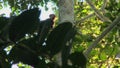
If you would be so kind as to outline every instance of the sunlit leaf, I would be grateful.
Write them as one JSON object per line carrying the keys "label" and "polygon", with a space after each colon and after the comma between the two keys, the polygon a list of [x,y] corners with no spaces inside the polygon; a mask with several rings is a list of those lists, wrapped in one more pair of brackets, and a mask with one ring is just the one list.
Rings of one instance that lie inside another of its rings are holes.
{"label": "sunlit leaf", "polygon": [[107,60],[107,56],[103,51],[100,55],[100,59],[103,61]]}

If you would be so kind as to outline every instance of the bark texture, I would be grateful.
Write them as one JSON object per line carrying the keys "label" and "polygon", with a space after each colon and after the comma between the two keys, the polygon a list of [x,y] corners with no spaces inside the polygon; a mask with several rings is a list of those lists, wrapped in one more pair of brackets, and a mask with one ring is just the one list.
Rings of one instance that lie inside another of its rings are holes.
{"label": "bark texture", "polygon": [[61,22],[59,23],[68,21],[74,23],[74,0],[59,0],[59,22]]}

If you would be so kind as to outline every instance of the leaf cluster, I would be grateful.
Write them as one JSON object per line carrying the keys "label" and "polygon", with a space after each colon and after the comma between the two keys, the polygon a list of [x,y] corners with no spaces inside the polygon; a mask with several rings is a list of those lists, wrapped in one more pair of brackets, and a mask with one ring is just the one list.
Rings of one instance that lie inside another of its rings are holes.
{"label": "leaf cluster", "polygon": [[[105,32],[105,31],[119,16],[119,9],[120,1],[110,0],[109,1],[105,0],[96,0],[98,1],[92,0],[87,0],[89,1],[85,1],[80,4],[82,2],[76,2],[75,5],[75,15],[77,30],[80,32],[76,34],[75,41],[73,42],[74,46],[73,47],[73,51],[80,51],[84,50],[85,52],[85,54],[88,49],[91,49],[91,51],[89,51],[89,57],[88,55],[89,61],[87,65],[88,68],[92,68],[101,67],[105,68],[105,67],[109,66],[107,63],[110,62],[109,64],[110,64],[110,67],[115,67],[119,66],[119,62],[117,58],[116,60],[116,56],[119,52],[119,42],[118,36],[120,39],[119,21],[117,21],[118,25],[117,23],[112,29],[107,31],[108,34],[102,38],[100,40],[99,38],[99,43],[95,41]],[[113,22],[107,22],[106,22],[102,20],[103,17],[106,17],[110,20]],[[100,13],[104,16],[101,18],[98,16],[97,16]],[[93,43],[95,43],[93,47],[91,47]],[[102,9],[103,7],[104,5],[104,9]],[[92,7],[91,5],[92,3]],[[96,10],[97,8],[97,12]],[[111,62],[109,61],[113,61]]]}
{"label": "leaf cluster", "polygon": [[[57,68],[61,67],[55,62],[54,56],[60,52],[62,52],[62,56],[63,60],[62,62],[64,62],[62,67],[64,68],[68,67],[75,68],[82,67],[86,65],[86,59],[82,52],[78,52],[76,53],[70,54],[70,48],[72,47],[72,43],[74,38],[76,34],[76,29],[71,22],[64,22],[61,24],[52,29],[50,28],[51,24],[48,23],[51,23],[50,19],[47,19],[44,23],[49,25],[41,25],[45,27],[40,28],[41,24],[41,21],[39,20],[39,16],[41,12],[38,8],[33,8],[35,9],[31,9],[23,11],[21,14],[11,19],[12,18],[0,17],[0,23],[2,28],[0,28],[0,67],[3,68],[10,68],[12,64],[21,63],[30,65],[36,68]],[[75,64],[75,59],[73,58],[78,58],[80,55],[80,57],[85,58],[81,61],[80,60],[81,58]],[[72,65],[69,65],[67,61],[70,60],[71,63],[72,61]],[[84,64],[81,64],[80,66],[79,62],[83,63],[81,62],[85,60]]]}

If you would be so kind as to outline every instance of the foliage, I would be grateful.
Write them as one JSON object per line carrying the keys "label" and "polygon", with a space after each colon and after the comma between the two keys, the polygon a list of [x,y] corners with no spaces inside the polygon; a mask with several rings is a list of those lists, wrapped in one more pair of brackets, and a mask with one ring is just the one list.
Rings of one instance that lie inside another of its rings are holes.
{"label": "foliage", "polygon": [[[42,33],[39,33],[39,30],[42,30],[38,27],[41,26],[41,21],[39,20],[40,10],[37,9],[39,8],[33,8],[35,9],[30,9],[23,12],[19,15],[14,18],[9,22],[7,18],[5,17],[0,17],[1,19],[1,24],[4,24],[3,28],[1,28],[0,47],[0,64],[1,68],[10,68],[12,64],[21,63],[30,65],[36,68],[45,68],[49,67],[51,68],[56,67],[57,64],[54,59],[54,56],[61,51],[65,49],[63,48],[66,47],[72,44],[72,41],[76,33],[76,29],[75,28],[72,24],[73,23],[67,22],[63,22],[65,23],[60,24],[52,30],[50,31],[52,32],[47,32],[46,37],[41,40],[38,40],[44,35],[42,35],[43,31],[41,31]],[[69,57],[64,57],[67,54],[63,52],[63,55],[64,60],[68,60],[68,58],[70,57],[72,60],[72,55],[71,57],[69,53],[68,55]],[[51,21],[47,21],[51,19],[47,19],[46,24],[48,24],[47,26],[42,28],[47,28],[49,24],[50,25],[51,27]],[[70,65],[66,65],[62,67],[65,67]],[[7,27],[9,29],[3,29]],[[77,54],[83,54],[78,52]],[[60,67],[58,64],[57,68]],[[84,56],[82,57],[86,59]],[[74,65],[70,66],[73,67]],[[48,31],[50,29],[49,27]],[[40,42],[43,41],[43,43]],[[67,64],[67,63],[68,62],[64,63]],[[34,26],[37,25],[39,26]],[[45,29],[44,32],[46,31]],[[7,33],[9,34],[4,34]],[[67,52],[66,50],[65,52]],[[10,21],[10,18],[9,19]],[[9,37],[6,37],[7,36]],[[8,52],[10,53],[7,53]],[[85,63],[86,65],[86,62]]]}
{"label": "foliage", "polygon": [[[89,4],[87,2],[83,2],[82,5],[80,2],[76,2],[75,5],[75,13],[76,21],[78,24],[77,23],[77,27],[79,31],[79,32],[76,36],[73,48],[73,51],[80,51],[84,50],[84,51],[89,47],[92,42],[94,42],[99,35],[109,26],[110,22],[103,22],[96,16],[93,14],[93,15],[91,14],[95,12],[94,11],[90,9],[92,8],[91,7],[87,5]],[[119,68],[119,59],[116,59],[116,55],[120,52],[119,47],[120,49],[119,45],[120,43],[119,38],[120,40],[120,35],[119,22],[114,29],[106,36],[102,39],[101,40],[99,44],[98,42],[98,44],[95,48],[94,47],[90,53],[89,60],[87,66],[87,67],[92,68],[99,68],[114,67],[118,66]],[[119,17],[119,9],[120,1],[110,0],[106,3],[106,6],[102,13],[103,15],[113,21],[118,15]],[[103,1],[107,1],[105,0],[96,0],[98,1],[92,0],[92,2],[97,9],[100,10],[104,3]],[[90,17],[88,19],[87,16],[88,16]],[[83,18],[85,18],[86,16],[86,19]],[[92,15],[90,16],[88,15]]]}
{"label": "foliage", "polygon": [[48,8],[47,5],[48,2],[51,1],[54,3],[57,3],[59,1],[57,0],[34,0],[36,1],[29,0],[31,1],[27,0],[22,1],[24,0],[1,0],[0,3],[0,8],[3,8],[5,6],[10,6],[10,7],[14,14],[15,13],[17,12],[18,13],[22,10],[29,9],[41,6],[45,6],[46,10]]}
{"label": "foliage", "polygon": [[[120,45],[120,23],[118,23],[104,38],[103,37],[97,45],[96,43],[97,46],[93,48],[89,55],[87,61],[86,59],[84,55],[83,55],[90,46],[106,28],[120,15],[119,13],[120,9],[120,1],[118,0],[108,0],[110,1],[104,0],[91,0],[93,5],[97,9],[100,14],[112,21],[112,22],[106,22],[102,20],[101,19],[97,14],[95,10],[91,7],[87,1],[79,2],[77,1],[79,0],[74,0],[75,2],[75,7],[74,5],[75,11],[75,19],[76,23],[75,26],[74,26],[68,22],[61,24],[58,25],[52,30],[48,33],[46,40],[44,40],[45,44],[39,44],[40,41],[38,40],[39,36],[37,34],[37,28],[33,29],[29,28],[32,26],[36,27],[27,22],[27,25],[31,25],[28,27],[24,26],[24,29],[22,30],[23,25],[18,26],[18,24],[14,24],[15,29],[19,29],[17,33],[21,32],[19,31],[23,31],[23,35],[19,38],[16,40],[9,40],[9,28],[8,28],[11,23],[11,18],[7,18],[2,16],[0,18],[0,68],[9,68],[12,64],[18,63],[19,67],[23,67],[21,65],[28,64],[37,68],[37,67],[42,68],[50,67],[51,68],[55,68],[53,67],[59,68],[59,65],[56,63],[54,58],[56,54],[62,51],[63,55],[63,60],[65,64],[63,64],[65,68],[78,68],[82,66],[83,68],[86,64],[86,67],[91,68],[107,68],[105,67],[118,68],[120,65],[120,60],[115,57],[119,55],[120,49],[119,51]],[[4,6],[9,4],[13,12],[20,11],[26,9],[30,9],[36,7],[40,5],[46,5],[49,0],[38,0],[34,1],[30,0],[31,1],[25,0],[24,1],[20,0],[15,1],[9,0],[3,0],[4,2],[0,4],[0,8]],[[72,44],[72,53],[67,55],[67,49],[69,50],[66,45],[70,45]],[[65,60],[70,60],[71,64],[66,65],[67,61]],[[32,30],[32,32],[28,33],[26,29],[28,29]],[[56,3],[57,3],[58,0],[51,0],[52,1]],[[71,38],[73,41],[74,39],[73,44],[70,42]],[[13,35],[15,31],[12,31],[13,34],[10,35]],[[84,63],[80,63],[83,62],[84,60]]]}
{"label": "foliage", "polygon": [[39,16],[41,12],[40,12],[38,8],[35,8],[28,11],[25,11],[18,16],[16,17],[15,18],[12,22],[9,28],[9,36],[10,40],[14,42],[15,41],[17,41],[23,37],[24,37],[25,34],[33,34],[35,31],[35,29],[36,31],[39,24]]}

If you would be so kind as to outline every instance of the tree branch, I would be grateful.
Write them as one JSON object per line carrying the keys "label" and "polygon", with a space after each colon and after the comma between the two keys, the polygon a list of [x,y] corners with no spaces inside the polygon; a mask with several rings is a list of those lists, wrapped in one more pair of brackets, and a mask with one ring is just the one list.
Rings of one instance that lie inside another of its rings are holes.
{"label": "tree branch", "polygon": [[[86,1],[95,12],[96,16],[97,16],[104,22],[113,22],[110,20],[99,12],[92,3],[91,0],[86,0]],[[104,6],[103,5],[103,7],[104,7]]]}
{"label": "tree branch", "polygon": [[96,39],[88,48],[85,53],[84,53],[87,58],[89,54],[92,50],[99,42],[103,37],[113,29],[113,27],[119,23],[120,23],[120,15],[108,26],[105,30],[105,32],[104,30],[100,36],[97,37],[99,38],[96,38]]}
{"label": "tree branch", "polygon": [[[90,14],[83,18],[75,22],[77,24],[79,23],[77,22],[82,22],[87,19],[95,15],[95,13],[91,13],[93,14]],[[100,10],[98,10],[98,12],[103,11],[101,12],[105,12],[105,8],[107,3],[107,0],[104,0],[103,3],[103,4]]]}
{"label": "tree branch", "polygon": [[102,7],[101,8],[102,11],[104,11],[108,1],[106,0],[104,0],[103,3]]}
{"label": "tree branch", "polygon": [[90,14],[83,18],[75,22],[75,24],[78,24],[78,22],[82,22],[87,19],[95,15],[95,13],[91,13],[93,14]]}

